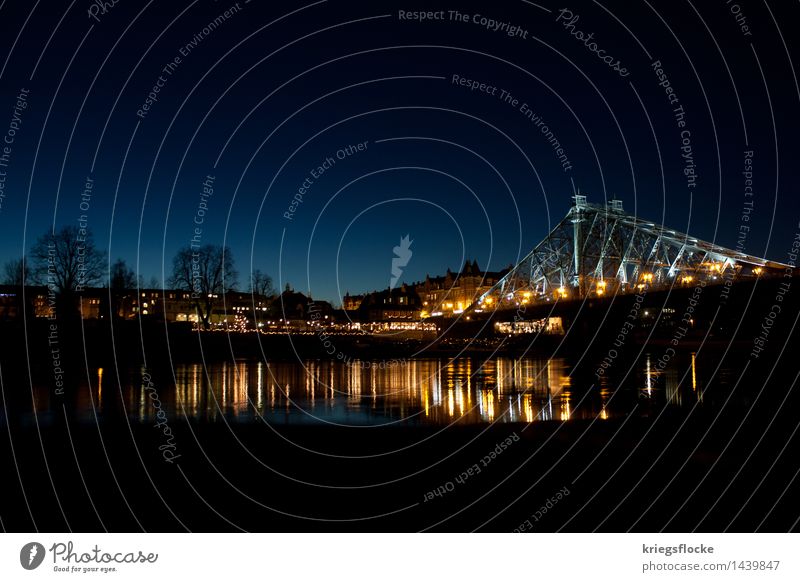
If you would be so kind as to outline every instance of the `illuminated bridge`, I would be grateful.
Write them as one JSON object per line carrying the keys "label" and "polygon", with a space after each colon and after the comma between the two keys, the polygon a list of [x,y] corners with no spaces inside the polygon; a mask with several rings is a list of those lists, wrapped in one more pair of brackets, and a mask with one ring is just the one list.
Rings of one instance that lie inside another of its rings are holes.
{"label": "illuminated bridge", "polygon": [[791,266],[749,255],[719,246],[633,216],[624,211],[620,200],[611,200],[606,206],[588,203],[585,196],[575,195],[573,205],[566,216],[529,254],[470,307],[476,312],[518,307],[525,304],[547,301],[577,299],[638,292],[644,290],[703,284],[728,284],[738,280],[780,274]]}

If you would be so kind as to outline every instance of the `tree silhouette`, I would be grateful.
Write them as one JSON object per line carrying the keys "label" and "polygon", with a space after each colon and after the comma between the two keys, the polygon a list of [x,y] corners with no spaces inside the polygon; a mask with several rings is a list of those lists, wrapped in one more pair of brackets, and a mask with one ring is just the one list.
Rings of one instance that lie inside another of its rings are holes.
{"label": "tree silhouette", "polygon": [[26,283],[26,279],[23,259],[14,259],[5,263],[4,268],[4,276],[3,283],[7,285],[22,286]]}
{"label": "tree silhouette", "polygon": [[234,267],[234,260],[231,251],[226,247],[215,245],[206,245],[194,248],[188,246],[180,249],[173,259],[172,275],[168,283],[174,289],[188,291],[191,295],[191,301],[196,310],[199,319],[205,329],[209,329],[214,305],[222,294],[235,288],[238,275]]}
{"label": "tree silhouette", "polygon": [[109,279],[109,286],[112,290],[121,291],[135,289],[137,286],[137,278],[135,272],[129,267],[124,259],[118,258],[110,268]]}
{"label": "tree silhouette", "polygon": [[73,299],[74,295],[100,282],[104,277],[105,255],[96,248],[91,232],[87,229],[80,229],[76,226],[66,226],[56,232],[47,232],[38,238],[31,250],[33,268],[31,272],[33,281],[46,287],[58,297],[60,312],[64,315],[76,315],[77,307]]}
{"label": "tree silhouette", "polygon": [[119,317],[120,315],[125,298],[136,291],[137,285],[137,278],[135,272],[127,266],[125,260],[118,258],[110,268],[109,275],[109,285],[110,311],[112,317]]}
{"label": "tree silhouette", "polygon": [[250,279],[250,291],[251,293],[268,297],[274,294],[273,279],[269,276],[258,269],[252,271]]}

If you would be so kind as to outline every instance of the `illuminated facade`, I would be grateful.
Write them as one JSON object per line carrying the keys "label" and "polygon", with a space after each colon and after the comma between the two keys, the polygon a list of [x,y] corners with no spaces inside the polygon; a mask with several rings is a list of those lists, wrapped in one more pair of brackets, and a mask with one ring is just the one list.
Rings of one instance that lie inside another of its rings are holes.
{"label": "illuminated facade", "polygon": [[445,276],[433,277],[427,276],[425,280],[415,285],[416,290],[422,301],[423,317],[435,317],[440,316],[449,317],[460,314],[480,296],[489,291],[502,277],[506,271],[496,272],[485,272],[480,270],[476,261],[467,261],[460,272],[454,274],[449,268]]}
{"label": "illuminated facade", "polygon": [[346,311],[354,311],[358,309],[363,301],[365,297],[364,295],[351,295],[347,292],[343,298],[342,308]]}
{"label": "illuminated facade", "polygon": [[404,284],[398,287],[368,294],[362,300],[357,311],[359,319],[363,321],[416,321],[420,319],[423,309],[421,300],[414,288]]}
{"label": "illuminated facade", "polygon": [[[175,290],[147,289],[117,291],[110,293],[108,288],[88,288],[75,296],[76,306],[79,310],[83,320],[106,318],[112,311],[118,319],[133,319],[141,317],[170,322],[198,322],[198,317],[189,292]],[[243,292],[232,291],[220,297],[215,297],[215,304],[210,318],[212,324],[242,324],[245,319],[250,327],[269,317],[274,298]],[[24,290],[17,286],[0,286],[0,321],[23,319],[23,302],[27,301],[26,311],[29,317],[46,318],[52,315],[47,288],[40,286],[27,286]],[[303,306],[309,300],[303,296]]]}

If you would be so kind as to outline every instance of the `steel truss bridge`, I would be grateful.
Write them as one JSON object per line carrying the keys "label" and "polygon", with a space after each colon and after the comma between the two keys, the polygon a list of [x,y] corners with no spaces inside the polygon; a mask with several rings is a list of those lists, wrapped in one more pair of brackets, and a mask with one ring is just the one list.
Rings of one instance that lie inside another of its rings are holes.
{"label": "steel truss bridge", "polygon": [[719,283],[784,273],[788,265],[745,254],[710,243],[626,213],[620,200],[611,200],[606,206],[588,203],[584,195],[576,195],[572,206],[564,219],[521,261],[472,305],[471,309],[478,312],[514,307],[529,303],[608,296],[619,293],[634,293],[649,289]]}

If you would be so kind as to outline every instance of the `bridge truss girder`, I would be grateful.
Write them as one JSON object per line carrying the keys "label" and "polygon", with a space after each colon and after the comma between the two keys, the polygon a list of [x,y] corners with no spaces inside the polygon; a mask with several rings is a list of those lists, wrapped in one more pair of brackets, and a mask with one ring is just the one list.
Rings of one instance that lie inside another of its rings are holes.
{"label": "bridge truss girder", "polygon": [[472,309],[511,307],[524,303],[632,292],[645,288],[718,281],[724,279],[760,276],[766,272],[782,270],[789,266],[724,248],[623,212],[620,201],[613,201],[607,206],[586,203],[584,196],[575,196],[575,203],[568,213],[528,255],[473,304]]}

